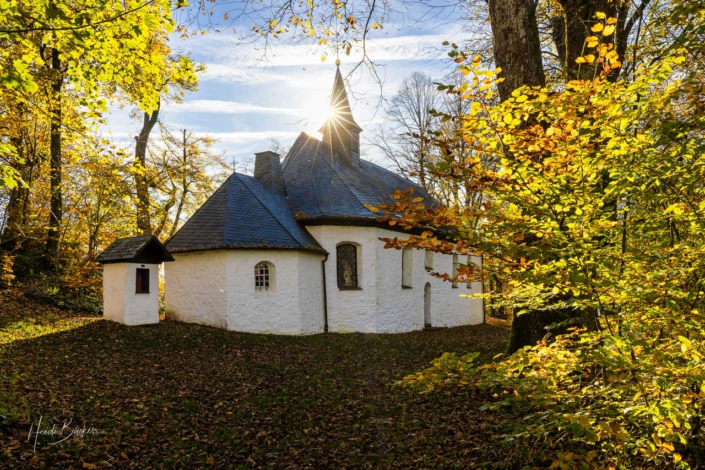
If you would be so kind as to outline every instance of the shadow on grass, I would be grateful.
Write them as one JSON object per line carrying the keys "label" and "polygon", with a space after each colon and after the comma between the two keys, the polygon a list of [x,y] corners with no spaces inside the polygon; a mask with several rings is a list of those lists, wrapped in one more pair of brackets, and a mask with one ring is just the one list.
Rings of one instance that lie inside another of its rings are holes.
{"label": "shadow on grass", "polygon": [[[477,467],[480,462],[502,461],[486,443],[504,432],[504,420],[479,410],[484,398],[469,391],[420,395],[387,384],[422,368],[445,351],[481,351],[486,360],[503,349],[508,331],[496,324],[393,335],[335,334],[295,337],[238,333],[203,326],[167,321],[152,327],[129,327],[105,321],[85,320],[74,328],[28,339],[19,339],[0,348],[0,405],[10,417],[0,424],[0,461],[3,468],[23,467],[90,468],[111,467],[136,468],[266,467],[279,468]],[[43,430],[72,420],[71,427],[97,431],[53,445],[57,435],[38,436],[35,452],[31,438],[41,416]]]}

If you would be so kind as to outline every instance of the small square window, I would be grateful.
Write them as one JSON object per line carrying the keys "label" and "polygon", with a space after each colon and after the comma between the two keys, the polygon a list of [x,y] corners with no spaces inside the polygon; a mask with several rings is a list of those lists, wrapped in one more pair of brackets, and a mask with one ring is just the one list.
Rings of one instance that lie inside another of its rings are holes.
{"label": "small square window", "polygon": [[149,269],[136,268],[136,293],[149,293]]}

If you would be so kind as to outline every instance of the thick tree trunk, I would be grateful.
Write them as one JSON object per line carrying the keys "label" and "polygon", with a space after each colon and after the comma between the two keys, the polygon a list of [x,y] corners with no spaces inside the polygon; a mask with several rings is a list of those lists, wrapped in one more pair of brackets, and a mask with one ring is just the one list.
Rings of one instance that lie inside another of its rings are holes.
{"label": "thick tree trunk", "polygon": [[[498,84],[499,98],[503,101],[509,98],[514,90],[522,86],[545,86],[545,81],[536,11],[536,3],[532,0],[489,0],[489,10],[492,30],[495,65],[503,70],[499,76],[505,79]],[[526,345],[533,345],[545,335],[542,325],[546,319],[540,312],[531,312],[514,318],[507,351],[511,353]]]}
{"label": "thick tree trunk", "polygon": [[541,50],[538,26],[536,18],[536,3],[532,0],[489,0],[489,10],[492,30],[495,65],[503,70],[499,75],[505,80],[498,84],[499,98],[503,101],[510,97],[512,91],[524,85],[533,86],[545,86],[545,77],[541,55]]}
{"label": "thick tree trunk", "polygon": [[52,48],[51,57],[52,82],[51,91],[51,112],[50,135],[50,214],[45,256],[45,260],[50,268],[58,264],[60,249],[60,234],[63,211],[62,188],[62,112],[61,105],[63,78],[61,68],[61,63],[58,50]]}
{"label": "thick tree trunk", "polygon": [[578,64],[575,59],[588,53],[585,40],[588,36],[595,35],[590,30],[594,23],[604,21],[594,18],[597,12],[605,13],[607,18],[616,17],[617,13],[616,1],[612,0],[560,0],[562,15],[554,17],[551,22],[552,34],[560,60],[566,73],[568,80],[579,79],[591,79],[596,73],[595,66],[586,63]]}
{"label": "thick tree trunk", "polygon": [[150,213],[149,184],[146,172],[146,156],[147,146],[150,134],[158,119],[159,113],[159,103],[157,107],[152,113],[144,113],[143,126],[138,136],[135,151],[135,163],[140,169],[135,176],[135,180],[137,200],[137,216],[136,220],[138,230],[143,234],[151,234],[152,232]]}
{"label": "thick tree trunk", "polygon": [[[612,0],[558,0],[562,8],[561,14],[551,19],[551,32],[559,57],[567,76],[568,80],[592,78],[596,72],[595,67],[585,63],[581,65],[574,62],[577,58],[589,53],[585,41],[588,36],[596,36],[601,37],[600,33],[594,33],[590,30],[594,24],[599,21],[594,15],[599,12],[604,13],[607,18],[616,18],[615,31],[606,41],[612,42],[621,62],[625,63],[629,35],[635,24],[640,19],[651,0],[641,0],[637,6],[632,17],[628,18],[631,0],[624,0],[620,2]],[[607,78],[612,81],[616,81],[620,77],[621,68],[615,68]]]}

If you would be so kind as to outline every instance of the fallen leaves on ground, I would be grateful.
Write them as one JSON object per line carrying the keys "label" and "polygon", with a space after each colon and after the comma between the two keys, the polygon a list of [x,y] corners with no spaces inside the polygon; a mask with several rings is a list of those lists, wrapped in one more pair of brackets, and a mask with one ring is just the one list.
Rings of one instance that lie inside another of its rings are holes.
{"label": "fallen leaves on ground", "polygon": [[[128,327],[89,316],[39,305],[12,292],[0,293],[0,411],[0,465],[4,468],[373,468],[469,468],[502,463],[504,455],[490,444],[507,430],[503,417],[479,410],[486,398],[468,389],[421,395],[388,384],[422,368],[445,351],[481,351],[486,361],[503,348],[508,333],[504,323],[494,320],[491,324],[394,335],[358,334],[326,334],[302,337],[244,334],[203,326],[166,321],[154,326]],[[38,436],[36,450],[29,436],[41,417],[43,430],[71,421],[71,429],[96,430],[51,446],[55,436]]]}

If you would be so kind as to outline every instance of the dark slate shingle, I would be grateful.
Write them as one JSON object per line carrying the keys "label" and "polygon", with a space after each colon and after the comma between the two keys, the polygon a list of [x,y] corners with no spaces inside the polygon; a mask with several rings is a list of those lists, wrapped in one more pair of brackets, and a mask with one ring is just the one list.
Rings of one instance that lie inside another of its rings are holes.
{"label": "dark slate shingle", "polygon": [[375,219],[380,216],[368,210],[365,205],[377,206],[394,202],[391,196],[397,189],[404,190],[411,188],[415,196],[423,198],[423,203],[430,207],[435,207],[439,204],[420,186],[402,177],[372,163],[360,159],[359,167],[340,158],[332,158],[329,146],[315,138],[302,133],[295,142],[285,160],[284,176],[289,204],[297,219],[334,218],[352,218]]}
{"label": "dark slate shingle", "polygon": [[228,248],[255,249],[294,249],[314,251],[324,253],[325,251],[306,230],[295,221],[285,198],[268,190],[254,177],[234,173],[226,181],[166,244],[171,252],[181,252]]}
{"label": "dark slate shingle", "polygon": [[366,204],[376,206],[395,203],[391,196],[397,190],[412,189],[415,196],[422,197],[425,205],[435,207],[439,204],[420,186],[372,163],[361,160],[359,166],[338,158],[332,158],[330,147],[312,136],[302,133],[294,143],[284,161],[282,174],[286,197],[268,186],[267,174],[259,178],[233,173],[169,241],[166,245],[171,252],[180,252],[227,248],[256,249],[294,249],[326,252],[302,225],[315,219],[343,219],[348,223],[370,224],[380,216],[365,208]]}
{"label": "dark slate shingle", "polygon": [[173,261],[174,259],[154,235],[143,235],[134,237],[124,238],[116,240],[94,259],[101,264],[119,262],[154,262]]}

